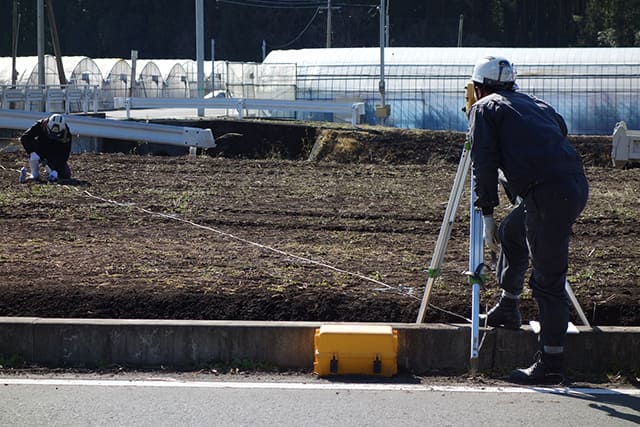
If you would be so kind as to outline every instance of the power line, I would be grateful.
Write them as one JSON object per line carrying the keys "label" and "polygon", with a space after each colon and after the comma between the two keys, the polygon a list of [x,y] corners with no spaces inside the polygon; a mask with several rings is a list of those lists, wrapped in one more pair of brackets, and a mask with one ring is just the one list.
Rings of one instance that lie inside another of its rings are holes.
{"label": "power line", "polygon": [[[374,8],[378,6],[374,4],[361,4],[333,3],[323,0],[215,0],[219,3],[223,3],[241,6],[277,9],[305,9],[314,8],[316,9],[312,17],[300,33],[292,40],[284,44],[276,46],[269,45],[270,48],[275,49],[285,48],[298,41],[309,28],[320,11],[325,8],[329,14],[329,7],[332,9],[338,9],[342,7],[361,7]],[[327,24],[329,29],[330,24]]]}
{"label": "power line", "polygon": [[320,8],[317,8],[314,14],[310,20],[304,28],[294,39],[289,42],[282,45],[276,46],[269,46],[274,49],[279,49],[287,47],[294,43],[305,33],[312,23],[317,15],[318,15]]}
{"label": "power line", "polygon": [[303,8],[318,8],[326,4],[326,1],[310,0],[234,0],[217,0],[218,3],[225,3],[237,5],[253,7],[272,8],[302,9]]}
{"label": "power line", "polygon": [[[217,0],[217,3],[224,3],[242,6],[263,8],[286,9],[293,9],[314,8],[327,9],[327,0]],[[331,8],[348,7],[376,7],[376,4],[363,4],[335,3]]]}

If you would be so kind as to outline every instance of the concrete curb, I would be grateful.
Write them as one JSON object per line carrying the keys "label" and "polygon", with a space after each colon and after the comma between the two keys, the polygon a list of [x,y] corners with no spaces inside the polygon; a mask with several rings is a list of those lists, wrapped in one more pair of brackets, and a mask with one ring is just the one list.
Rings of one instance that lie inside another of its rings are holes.
{"label": "concrete curb", "polygon": [[[330,322],[187,321],[173,320],[53,319],[18,317],[0,317],[0,365],[22,363],[53,367],[81,367],[92,368],[118,365],[133,368],[152,368],[161,366],[179,369],[189,369],[220,363],[231,363],[244,360],[256,365],[269,365],[287,369],[313,369],[315,329]],[[470,326],[453,324],[390,324],[398,333],[398,370],[418,375],[439,372],[465,372],[469,369]],[[621,370],[640,372],[640,327],[578,327],[580,334],[568,335],[566,357],[569,369],[587,373],[617,372]],[[530,364],[537,347],[537,338],[530,328],[524,326],[521,331],[498,329],[487,329],[480,353],[480,370],[506,370]]]}

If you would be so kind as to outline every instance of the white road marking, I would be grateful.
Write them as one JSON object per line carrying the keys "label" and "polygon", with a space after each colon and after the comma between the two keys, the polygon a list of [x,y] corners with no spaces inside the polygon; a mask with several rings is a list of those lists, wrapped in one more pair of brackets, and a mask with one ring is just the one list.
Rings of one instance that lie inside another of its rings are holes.
{"label": "white road marking", "polygon": [[125,387],[154,387],[177,388],[248,389],[312,390],[347,390],[370,391],[422,391],[464,393],[545,393],[572,396],[597,395],[627,395],[631,396],[640,395],[640,389],[628,388],[576,388],[554,387],[476,386],[445,386],[421,384],[412,384],[318,383],[256,382],[197,381],[165,380],[105,380],[53,379],[11,378],[0,378],[0,384],[5,386],[12,385],[74,386]]}

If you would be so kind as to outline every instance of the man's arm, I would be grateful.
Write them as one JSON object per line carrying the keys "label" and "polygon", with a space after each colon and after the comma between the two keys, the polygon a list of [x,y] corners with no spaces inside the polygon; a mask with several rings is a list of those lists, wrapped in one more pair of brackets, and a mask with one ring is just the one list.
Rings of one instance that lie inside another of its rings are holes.
{"label": "man's arm", "polygon": [[71,150],[72,136],[69,127],[65,123],[66,129],[66,131],[64,139],[64,144],[63,144],[65,148],[64,155],[64,161],[67,162],[69,158]]}
{"label": "man's arm", "polygon": [[565,121],[563,117],[558,113],[554,111],[555,112],[556,120],[557,121],[561,131],[562,135],[566,137],[568,134],[568,129]]}
{"label": "man's arm", "polygon": [[499,204],[498,191],[498,171],[499,163],[498,136],[494,126],[492,126],[486,105],[474,105],[471,111],[469,134],[471,138],[471,155],[473,163],[473,171],[475,178],[475,189],[477,197],[473,205],[482,209],[483,215],[491,215],[493,212],[493,208]]}
{"label": "man's arm", "polygon": [[554,107],[547,102],[538,98],[531,96],[537,103],[542,104],[552,111],[556,121],[558,125],[563,136],[567,137],[568,133],[568,129],[565,121],[562,115],[557,112]]}
{"label": "man's arm", "polygon": [[21,135],[20,140],[21,143],[27,152],[30,153],[36,151],[37,149],[36,139],[42,135],[42,125],[41,121],[38,121],[35,123]]}

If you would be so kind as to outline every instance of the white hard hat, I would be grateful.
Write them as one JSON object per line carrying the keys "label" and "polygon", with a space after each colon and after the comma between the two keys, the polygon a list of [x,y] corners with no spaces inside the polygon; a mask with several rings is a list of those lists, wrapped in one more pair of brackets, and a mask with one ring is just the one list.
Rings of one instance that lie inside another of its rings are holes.
{"label": "white hard hat", "polygon": [[474,82],[489,86],[501,86],[507,83],[515,83],[516,73],[514,66],[508,59],[501,57],[488,56],[482,58],[477,61],[474,67],[471,79]]}
{"label": "white hard hat", "polygon": [[63,115],[59,114],[52,114],[47,121],[47,126],[49,134],[52,138],[58,139],[62,139],[65,135],[66,131],[66,121]]}

